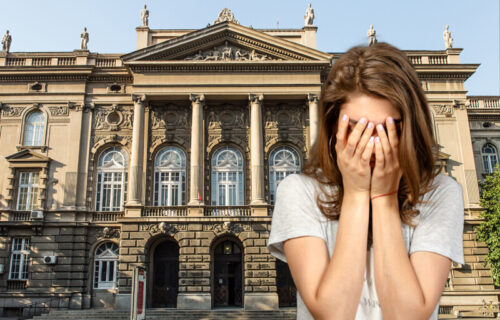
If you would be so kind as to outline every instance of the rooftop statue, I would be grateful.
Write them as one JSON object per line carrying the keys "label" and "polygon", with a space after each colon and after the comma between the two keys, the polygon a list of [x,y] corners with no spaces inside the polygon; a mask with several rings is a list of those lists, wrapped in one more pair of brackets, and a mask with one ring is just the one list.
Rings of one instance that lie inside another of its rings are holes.
{"label": "rooftop statue", "polygon": [[228,8],[225,8],[219,13],[218,17],[219,18],[215,20],[213,24],[215,24],[228,21],[231,22],[238,24],[239,24],[238,20],[235,19],[234,16],[233,12],[229,9]]}
{"label": "rooftop statue", "polygon": [[144,27],[146,27],[148,26],[149,10],[147,10],[147,6],[145,4],[144,7],[142,11],[141,12],[141,19]]}
{"label": "rooftop statue", "polygon": [[12,43],[12,38],[10,34],[9,35],[9,30],[7,30],[5,35],[3,36],[2,41],[2,50],[8,52],[10,51],[11,41]]}
{"label": "rooftop statue", "polygon": [[81,50],[88,50],[87,45],[89,41],[89,35],[87,31],[87,29],[85,26],[84,30],[85,31],[81,33]]}
{"label": "rooftop statue", "polygon": [[314,11],[311,6],[311,3],[309,3],[307,10],[306,8],[306,13],[304,17],[305,21],[305,26],[313,26],[314,16]]}
{"label": "rooftop statue", "polygon": [[368,31],[369,43],[368,45],[371,46],[371,45],[376,43],[377,42],[376,35],[376,31],[374,30],[373,23],[370,27],[370,30]]}
{"label": "rooftop statue", "polygon": [[443,37],[445,45],[445,48],[448,49],[453,48],[453,39],[451,36],[451,32],[449,31],[449,27],[447,24],[443,33]]}

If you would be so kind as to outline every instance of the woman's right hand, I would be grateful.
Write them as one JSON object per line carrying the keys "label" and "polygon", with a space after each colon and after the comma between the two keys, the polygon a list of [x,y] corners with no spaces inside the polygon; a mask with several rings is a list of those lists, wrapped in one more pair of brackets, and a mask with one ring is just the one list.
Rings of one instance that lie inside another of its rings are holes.
{"label": "woman's right hand", "polygon": [[361,193],[370,193],[371,169],[369,164],[372,153],[373,153],[374,143],[372,135],[374,128],[372,121],[367,124],[367,119],[363,117],[359,120],[350,134],[348,134],[349,118],[345,113],[338,123],[338,128],[336,136],[336,143],[335,147],[337,155],[337,164],[342,175],[344,194]]}

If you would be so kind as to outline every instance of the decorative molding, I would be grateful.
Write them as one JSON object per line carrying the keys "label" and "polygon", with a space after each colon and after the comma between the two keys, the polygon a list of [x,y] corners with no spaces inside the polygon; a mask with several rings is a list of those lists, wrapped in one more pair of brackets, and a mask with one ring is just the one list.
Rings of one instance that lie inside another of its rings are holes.
{"label": "decorative molding", "polygon": [[453,114],[453,106],[451,105],[432,105],[432,107],[436,115],[443,115],[447,117],[451,117]]}
{"label": "decorative molding", "polygon": [[206,51],[199,50],[196,54],[185,57],[184,60],[199,61],[252,61],[275,60],[284,60],[269,56],[265,54],[258,53],[255,49],[249,51],[237,46],[231,45],[230,46],[227,40],[224,45],[219,46],[215,46],[212,50],[204,50]]}
{"label": "decorative molding", "polygon": [[97,236],[98,239],[109,239],[114,238],[119,239],[120,237],[120,230],[116,228],[112,228],[106,227],[99,231],[99,232]]}
{"label": "decorative molding", "polygon": [[324,62],[301,64],[300,63],[294,64],[281,64],[277,63],[273,64],[265,62],[257,64],[226,64],[222,62],[213,62],[208,64],[186,64],[150,65],[130,65],[131,71],[138,73],[172,72],[254,72],[291,72],[295,71],[302,72],[322,72],[324,68],[329,68],[328,62]]}
{"label": "decorative molding", "polygon": [[163,234],[167,234],[172,236],[179,232],[179,230],[176,225],[170,224],[165,222],[161,222],[157,224],[141,225],[141,231],[147,231],[151,233],[152,234],[162,233]]}
{"label": "decorative molding", "polygon": [[227,221],[222,223],[216,224],[206,225],[205,231],[212,231],[217,235],[223,234],[226,233],[230,233],[236,236],[238,236],[241,232],[246,231],[252,231],[252,229],[250,225]]}
{"label": "decorative molding", "polygon": [[68,116],[69,114],[69,108],[66,106],[49,106],[48,108],[50,112],[51,116]]}
{"label": "decorative molding", "polygon": [[2,108],[2,116],[5,117],[19,117],[21,116],[23,112],[27,107],[14,107],[3,105]]}
{"label": "decorative molding", "polygon": [[130,108],[125,108],[121,107],[117,104],[115,104],[108,108],[99,107],[94,110],[93,129],[96,130],[102,130],[117,131],[121,129],[132,129],[133,125],[133,110]]}

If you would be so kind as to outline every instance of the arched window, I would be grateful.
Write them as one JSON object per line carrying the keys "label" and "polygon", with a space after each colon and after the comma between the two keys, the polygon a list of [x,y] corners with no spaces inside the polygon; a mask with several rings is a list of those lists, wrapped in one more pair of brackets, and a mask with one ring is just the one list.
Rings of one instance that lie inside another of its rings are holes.
{"label": "arched window", "polygon": [[498,162],[498,156],[496,148],[492,145],[492,144],[488,143],[483,146],[483,147],[481,151],[484,165],[484,170],[485,168],[486,173],[493,173],[495,167]]}
{"label": "arched window", "polygon": [[111,242],[105,242],[98,247],[95,253],[94,260],[94,288],[101,289],[112,289],[116,288],[116,277],[118,265],[118,261],[119,255],[118,247],[115,243]]}
{"label": "arched window", "polygon": [[300,158],[297,152],[293,149],[289,147],[284,146],[275,149],[270,155],[269,160],[269,178],[270,188],[269,186],[270,194],[270,203],[274,205],[276,193],[276,189],[280,181],[284,179],[287,176],[294,173],[300,173],[301,166],[300,163]]}
{"label": "arched window", "polygon": [[44,139],[45,117],[42,111],[34,111],[29,114],[26,118],[24,132],[24,138],[23,145],[28,146],[42,146]]}
{"label": "arched window", "polygon": [[225,147],[216,151],[212,158],[212,197],[211,199],[212,205],[225,206],[234,206],[243,205],[244,200],[243,191],[243,162],[241,153],[236,148]]}
{"label": "arched window", "polygon": [[121,211],[126,198],[126,186],[127,178],[128,158],[126,153],[121,148],[113,147],[103,152],[99,158],[97,172],[97,176],[96,211]]}
{"label": "arched window", "polygon": [[184,152],[180,149],[176,147],[168,147],[161,150],[157,155],[155,161],[154,190],[154,206],[177,206],[185,204],[186,174],[186,158]]}

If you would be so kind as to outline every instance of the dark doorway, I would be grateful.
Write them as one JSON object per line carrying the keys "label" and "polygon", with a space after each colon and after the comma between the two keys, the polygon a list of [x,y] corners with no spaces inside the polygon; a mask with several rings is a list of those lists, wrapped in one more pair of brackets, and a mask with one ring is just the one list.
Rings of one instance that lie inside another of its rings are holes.
{"label": "dark doorway", "polygon": [[296,307],[297,303],[296,298],[296,293],[297,291],[291,274],[287,263],[285,263],[280,260],[276,259],[277,282],[277,286],[279,301],[279,307]]}
{"label": "dark doorway", "polygon": [[157,246],[154,253],[154,264],[152,290],[152,307],[171,307],[176,308],[177,304],[178,282],[179,260],[179,248],[178,244],[172,241],[164,241]]}
{"label": "dark doorway", "polygon": [[242,251],[238,244],[230,240],[225,240],[215,246],[214,255],[214,307],[221,307],[242,306]]}

